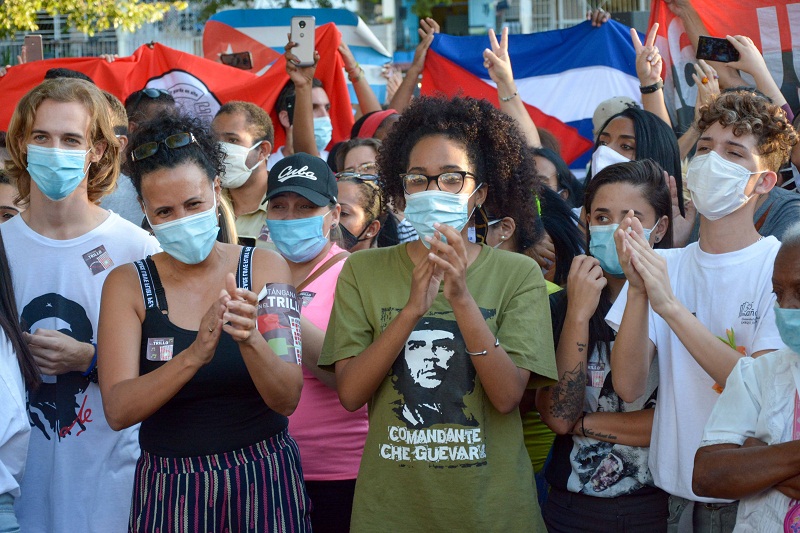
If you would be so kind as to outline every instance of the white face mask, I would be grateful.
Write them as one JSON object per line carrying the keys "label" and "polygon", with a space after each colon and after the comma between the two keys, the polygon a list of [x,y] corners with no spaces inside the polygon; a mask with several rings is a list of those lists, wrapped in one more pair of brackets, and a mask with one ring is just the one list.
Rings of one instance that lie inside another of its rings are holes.
{"label": "white face mask", "polygon": [[264,160],[260,160],[252,167],[248,167],[246,163],[247,158],[250,152],[260,146],[263,141],[260,141],[250,148],[226,142],[220,142],[219,144],[225,154],[224,163],[225,171],[220,177],[222,186],[229,189],[233,189],[241,187],[249,178],[252,173]]}
{"label": "white face mask", "polygon": [[714,151],[693,158],[688,167],[687,174],[687,187],[691,194],[692,200],[698,212],[709,220],[717,220],[732,213],[745,205],[752,196],[743,194],[751,175],[764,171],[752,172],[738,164],[728,161]]}
{"label": "white face mask", "polygon": [[632,161],[605,145],[600,145],[592,155],[591,166],[592,176],[596,175],[605,168],[613,164]]}

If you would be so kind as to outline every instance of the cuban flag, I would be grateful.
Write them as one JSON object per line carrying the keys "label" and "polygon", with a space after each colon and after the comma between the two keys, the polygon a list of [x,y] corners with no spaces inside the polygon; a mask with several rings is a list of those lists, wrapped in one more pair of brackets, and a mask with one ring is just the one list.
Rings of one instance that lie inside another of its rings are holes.
{"label": "cuban flag", "polygon": [[[612,20],[596,29],[588,21],[568,29],[529,34],[509,36],[509,53],[519,94],[537,126],[547,129],[560,140],[562,157],[575,169],[583,169],[589,160],[593,144],[592,117],[597,105],[613,96],[629,96],[640,103],[641,99],[635,67],[635,54],[628,27]],[[491,46],[487,36],[456,37],[437,33],[427,55],[422,84],[422,94],[464,95],[487,99],[500,107],[496,90],[483,63],[483,51]]]}
{"label": "cuban flag", "polygon": [[[253,59],[253,73],[261,75],[283,54],[290,28],[291,18],[295,16],[314,16],[318,28],[327,23],[334,23],[340,32],[342,41],[346,43],[361,66],[379,101],[383,102],[386,94],[386,81],[380,76],[382,66],[391,60],[390,54],[360,17],[345,9],[235,9],[218,12],[205,24],[203,32],[203,53],[205,58],[219,62],[219,54],[250,51]],[[357,102],[352,85],[347,81],[352,103]]]}

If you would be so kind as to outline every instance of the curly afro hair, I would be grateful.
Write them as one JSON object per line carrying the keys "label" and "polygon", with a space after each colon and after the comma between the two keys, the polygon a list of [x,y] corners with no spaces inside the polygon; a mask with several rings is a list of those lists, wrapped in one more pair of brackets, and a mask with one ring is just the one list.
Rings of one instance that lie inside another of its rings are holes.
{"label": "curly afro hair", "polygon": [[702,132],[718,121],[724,127],[731,126],[736,137],[751,134],[756,138],[756,145],[760,155],[766,163],[769,169],[776,172],[788,160],[791,149],[798,141],[798,135],[787,119],[785,112],[778,106],[773,104],[765,97],[759,95],[750,90],[740,89],[720,94],[708,104],[701,108],[698,128]]}
{"label": "curly afro hair", "polygon": [[465,98],[422,97],[415,100],[403,113],[386,138],[377,158],[377,162],[384,189],[384,202],[402,210],[406,205],[401,175],[407,171],[411,151],[422,138],[440,135],[464,145],[476,180],[487,188],[485,209],[496,216],[513,218],[520,232],[518,236],[520,246],[525,249],[537,243],[541,236],[541,224],[538,218],[536,199],[542,185],[540,181],[531,181],[531,177],[536,176],[535,162],[515,121],[484,100]]}
{"label": "curly afro hair", "polygon": [[[224,172],[224,154],[218,144],[212,137],[205,123],[196,118],[176,113],[163,115],[151,121],[139,125],[130,138],[127,161],[130,172],[130,177],[138,195],[141,196],[141,182],[144,175],[163,168],[174,168],[187,162],[193,162],[203,169],[210,181]],[[181,133],[191,133],[196,141],[185,146],[172,149],[166,147],[163,142],[167,137]],[[130,156],[135,149],[149,142],[159,143],[158,150],[151,156],[134,162]]]}

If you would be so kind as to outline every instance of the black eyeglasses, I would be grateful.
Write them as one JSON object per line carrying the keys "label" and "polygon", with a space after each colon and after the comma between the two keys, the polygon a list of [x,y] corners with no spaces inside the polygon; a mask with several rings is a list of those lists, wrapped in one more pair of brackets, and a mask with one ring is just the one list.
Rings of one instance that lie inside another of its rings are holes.
{"label": "black eyeglasses", "polygon": [[146,96],[151,99],[157,99],[162,96],[171,96],[170,92],[164,89],[152,88],[146,88],[140,91],[139,91],[134,101],[128,107],[135,110],[139,105],[143,97]]}
{"label": "black eyeglasses", "polygon": [[410,195],[427,190],[431,181],[435,181],[440,191],[452,193],[459,193],[462,189],[466,178],[476,179],[472,173],[465,171],[450,171],[434,176],[429,176],[422,174],[415,174],[409,173],[400,175],[405,193]]}
{"label": "black eyeglasses", "polygon": [[169,136],[160,141],[154,141],[145,143],[134,149],[131,153],[132,161],[140,161],[149,157],[157,153],[159,149],[159,145],[163,143],[168,148],[175,149],[187,146],[193,143],[198,143],[192,132],[180,133]]}

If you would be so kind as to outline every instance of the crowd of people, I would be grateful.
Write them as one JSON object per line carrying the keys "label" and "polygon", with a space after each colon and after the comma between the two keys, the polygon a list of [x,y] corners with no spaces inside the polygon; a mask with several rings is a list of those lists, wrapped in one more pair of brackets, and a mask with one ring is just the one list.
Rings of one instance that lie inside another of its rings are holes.
{"label": "crowd of people", "polygon": [[[300,66],[290,41],[285,48],[288,81],[271,111],[243,101],[225,102],[209,124],[184,113],[167,90],[144,88],[120,101],[78,72],[54,69],[16,104],[0,157],[0,532],[317,531],[768,532],[800,528],[800,229],[800,196],[792,185],[800,150],[794,117],[750,38],[727,37],[742,59],[725,65],[698,60],[693,76],[699,90],[692,129],[676,136],[664,101],[661,59],[652,29],[643,41],[632,31],[642,102],[619,96],[601,103],[593,117],[595,144],[584,181],[573,176],[553,135],[533,123],[517,91],[508,51],[508,32],[490,33],[483,64],[496,85],[500,106],[468,97],[412,97],[438,24],[424,18],[412,67],[381,106],[346,44],[338,49],[360,105],[349,140],[333,144],[330,108],[351,103],[331,101],[313,66]],[[695,45],[704,28],[684,1],[675,3]],[[286,144],[275,147],[275,127],[284,128]],[[595,26],[609,18],[601,10],[590,15]],[[739,72],[751,74],[757,86],[744,86]]]}

